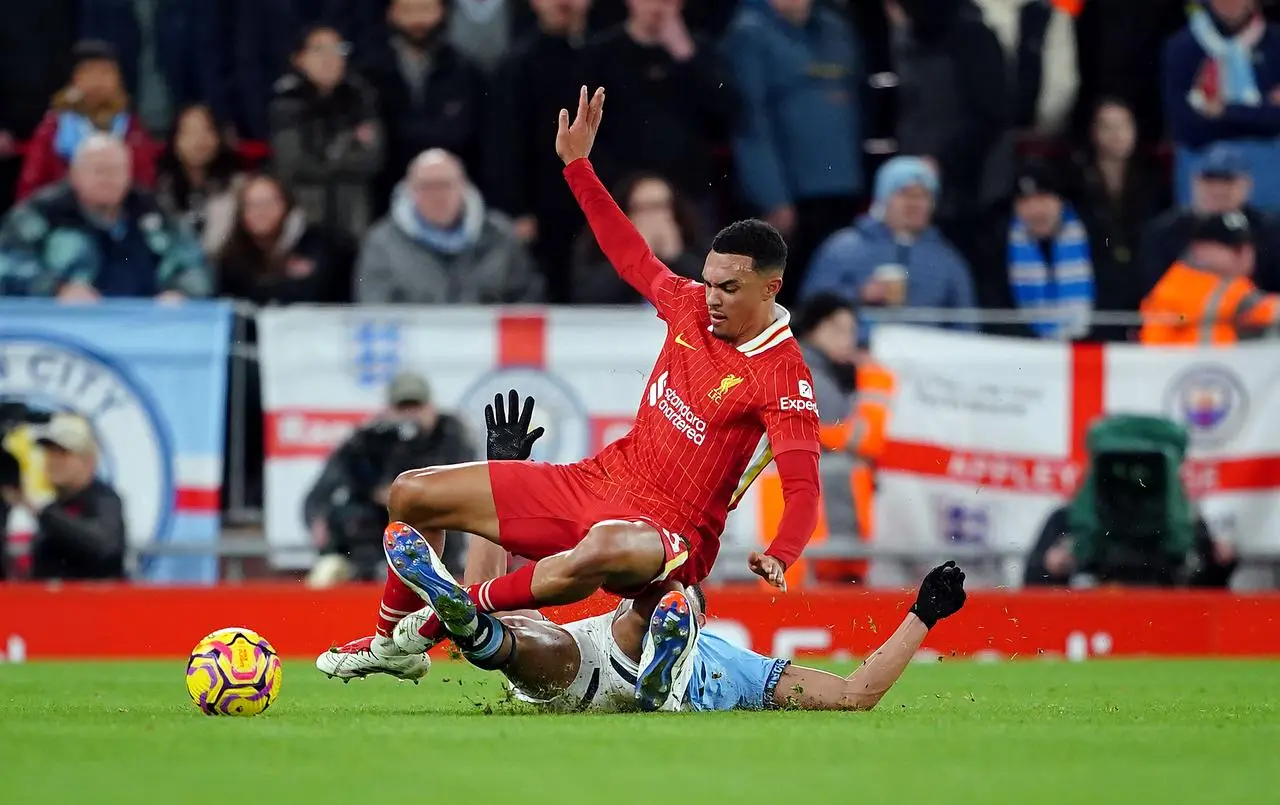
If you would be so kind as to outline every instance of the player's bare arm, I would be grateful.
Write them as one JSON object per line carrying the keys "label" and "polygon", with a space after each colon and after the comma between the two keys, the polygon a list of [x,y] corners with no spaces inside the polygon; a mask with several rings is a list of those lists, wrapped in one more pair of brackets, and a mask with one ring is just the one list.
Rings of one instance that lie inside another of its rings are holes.
{"label": "player's bare arm", "polygon": [[873,709],[901,676],[934,625],[959,611],[967,598],[963,585],[965,574],[952,561],[931,570],[921,583],[915,603],[895,632],[849,676],[843,678],[815,669],[791,665],[784,671],[774,692],[774,706],[806,710],[844,710],[861,711]]}

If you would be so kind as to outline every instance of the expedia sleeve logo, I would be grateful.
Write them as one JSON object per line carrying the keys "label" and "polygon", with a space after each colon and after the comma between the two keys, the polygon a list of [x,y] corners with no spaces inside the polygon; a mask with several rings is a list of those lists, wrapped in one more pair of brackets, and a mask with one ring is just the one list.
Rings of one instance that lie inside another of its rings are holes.
{"label": "expedia sleeve logo", "polygon": [[124,500],[127,532],[132,544],[145,544],[167,537],[175,502],[171,444],[157,408],[145,390],[126,371],[109,358],[69,341],[42,336],[24,337],[0,336],[0,397],[20,401],[39,411],[75,413],[90,423],[98,446],[98,475],[115,487]]}
{"label": "expedia sleeve logo", "polygon": [[817,415],[818,409],[813,397],[812,385],[807,381],[802,379],[798,381],[797,397],[785,396],[779,399],[780,411],[809,411]]}

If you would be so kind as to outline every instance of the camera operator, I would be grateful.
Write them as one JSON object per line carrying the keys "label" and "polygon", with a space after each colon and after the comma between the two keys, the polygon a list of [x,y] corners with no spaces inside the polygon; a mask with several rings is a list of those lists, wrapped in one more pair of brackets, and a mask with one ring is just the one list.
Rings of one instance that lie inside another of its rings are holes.
{"label": "camera operator", "polygon": [[77,415],[57,414],[47,425],[37,430],[37,444],[44,452],[44,462],[49,481],[55,492],[54,499],[46,505],[37,504],[24,495],[21,484],[10,477],[0,489],[0,496],[7,506],[29,510],[38,525],[32,545],[32,577],[38,579],[120,579],[125,577],[126,536],[122,501],[114,489],[96,477],[98,447],[89,424]]}
{"label": "camera operator", "polygon": [[1051,513],[1027,561],[1024,584],[1084,587],[1096,585],[1226,587],[1237,564],[1233,547],[1228,541],[1215,537],[1194,505],[1179,475],[1188,450],[1186,429],[1164,418],[1135,415],[1110,415],[1092,424],[1087,437],[1089,460],[1084,481],[1069,504]]}
{"label": "camera operator", "polygon": [[[382,533],[388,521],[386,507],[390,486],[399,473],[414,468],[471,461],[478,457],[461,421],[451,415],[440,413],[432,403],[429,385],[422,375],[403,373],[394,378],[387,391],[388,412],[359,428],[329,457],[320,476],[304,501],[304,518],[321,554],[308,577],[309,586],[324,587],[354,579],[370,580],[383,578],[386,562],[382,547]],[[465,535],[451,533],[446,543],[445,561],[452,571],[460,573],[465,549]]]}

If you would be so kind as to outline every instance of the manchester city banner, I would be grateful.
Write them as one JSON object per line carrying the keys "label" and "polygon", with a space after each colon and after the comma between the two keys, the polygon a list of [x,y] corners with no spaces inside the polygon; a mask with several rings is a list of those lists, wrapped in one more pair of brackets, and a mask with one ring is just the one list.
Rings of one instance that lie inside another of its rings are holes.
{"label": "manchester city banner", "polygon": [[[0,401],[24,403],[37,413],[70,413],[83,417],[91,426],[98,445],[98,475],[122,496],[129,542],[135,549],[168,542],[215,542],[218,536],[228,357],[233,310],[228,303],[192,302],[165,306],[148,300],[114,301],[91,306],[69,306],[46,300],[0,300]],[[134,572],[153,582],[214,582],[217,571],[217,558],[191,555],[152,556],[144,553]],[[10,429],[3,446],[19,460],[24,491],[37,503],[53,496],[42,469],[41,451],[34,448],[33,424]],[[32,528],[28,513],[17,508],[11,516],[11,532]]]}

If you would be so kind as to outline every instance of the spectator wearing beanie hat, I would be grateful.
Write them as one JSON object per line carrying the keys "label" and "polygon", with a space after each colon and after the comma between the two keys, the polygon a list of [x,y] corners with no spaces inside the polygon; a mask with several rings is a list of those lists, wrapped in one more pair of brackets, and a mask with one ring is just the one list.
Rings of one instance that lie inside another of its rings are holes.
{"label": "spectator wearing beanie hat", "polygon": [[1030,324],[1037,337],[1069,339],[1081,337],[1088,331],[1095,299],[1094,276],[1088,235],[1072,205],[1063,198],[1058,174],[1047,162],[1031,161],[1022,166],[1017,175],[1013,211],[1008,230],[1006,253],[1009,285],[1015,305],[1021,310],[1057,313],[1052,319],[1042,318]]}
{"label": "spectator wearing beanie hat", "polygon": [[[930,161],[915,157],[895,157],[884,164],[876,174],[872,208],[852,225],[836,232],[818,248],[800,293],[803,301],[826,291],[838,294],[863,308],[861,339],[868,337],[869,320],[875,320],[877,308],[942,308],[965,311],[975,306],[973,285],[966,262],[931,222],[939,187],[938,177]],[[968,330],[973,329],[973,323],[960,316],[948,326]]]}

